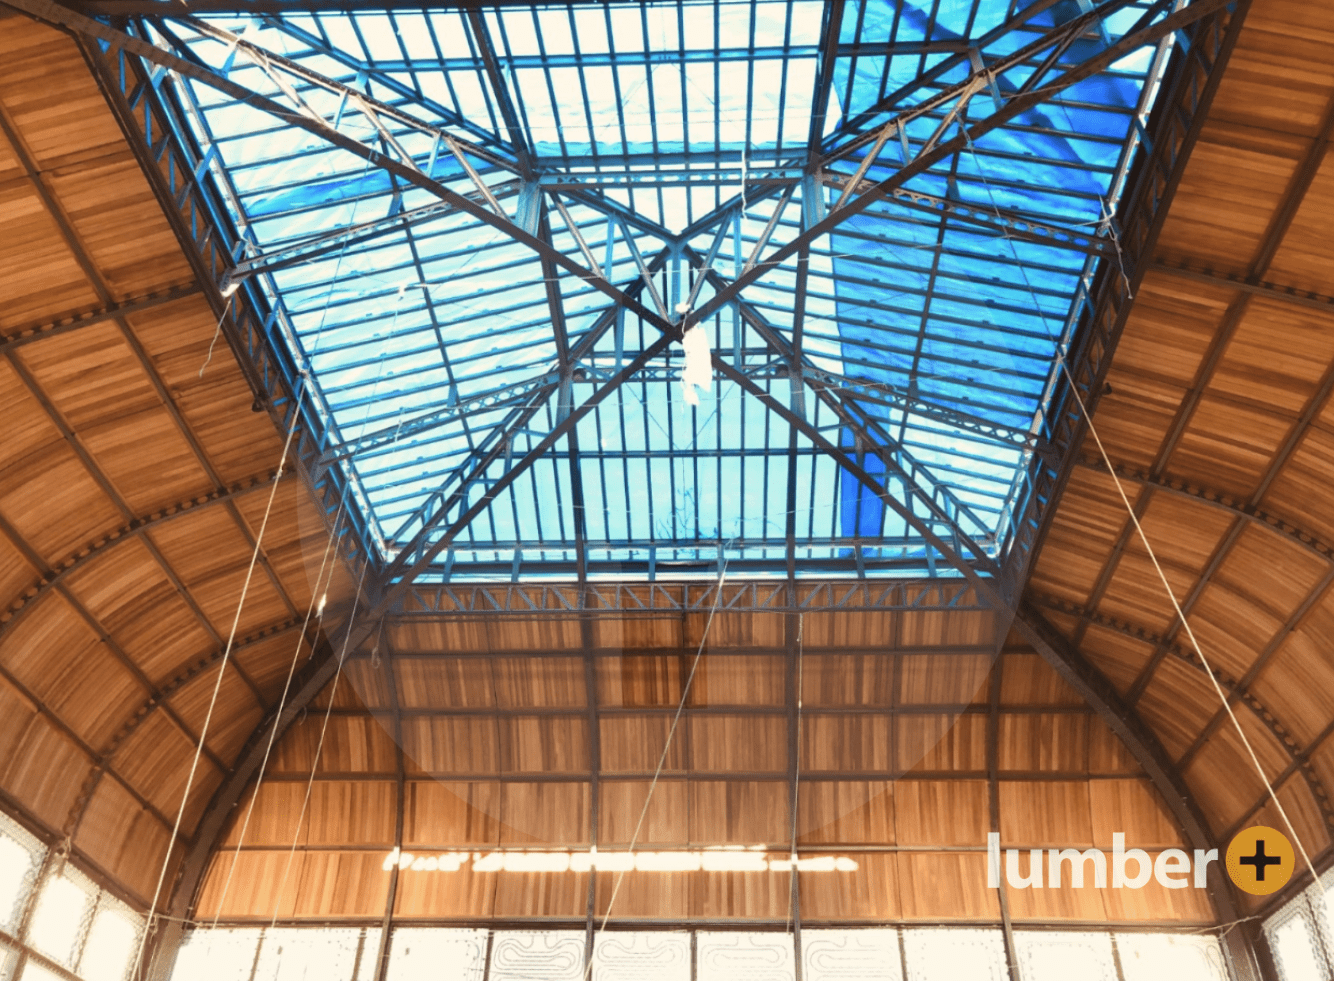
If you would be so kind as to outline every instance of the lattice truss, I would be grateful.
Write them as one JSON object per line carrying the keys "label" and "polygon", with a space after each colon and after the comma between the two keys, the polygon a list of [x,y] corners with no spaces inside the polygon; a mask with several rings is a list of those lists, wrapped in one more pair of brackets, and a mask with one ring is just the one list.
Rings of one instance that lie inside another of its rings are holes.
{"label": "lattice truss", "polygon": [[[143,18],[115,26],[155,46],[143,67],[167,109],[170,132],[224,203],[233,264],[223,294],[278,315],[276,336],[323,428],[318,468],[342,468],[390,579],[683,574],[728,562],[753,574],[1000,575],[1021,524],[1034,521],[1033,469],[1049,450],[1048,406],[1100,264],[1120,263],[1115,213],[1178,31],[1221,6],[1216,0],[930,0],[503,6],[496,10],[306,12]],[[692,406],[681,383],[683,331],[707,335],[715,382]]]}

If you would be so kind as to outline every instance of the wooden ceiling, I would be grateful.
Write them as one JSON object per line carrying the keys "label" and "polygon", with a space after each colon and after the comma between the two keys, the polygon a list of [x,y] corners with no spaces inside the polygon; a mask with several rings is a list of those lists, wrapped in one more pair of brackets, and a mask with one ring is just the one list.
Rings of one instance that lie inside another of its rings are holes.
{"label": "wooden ceiling", "polygon": [[[151,899],[252,553],[258,560],[182,827],[186,847],[210,798],[322,634],[303,630],[325,528],[299,476],[280,478],[261,548],[254,550],[282,453],[282,436],[255,401],[209,301],[74,39],[0,9],[0,401],[9,431],[0,458],[0,802],[141,908]],[[1334,659],[1329,638],[1334,567],[1334,435],[1328,403],[1334,372],[1334,291],[1325,234],[1334,212],[1334,165],[1325,161],[1334,113],[1334,11],[1295,0],[1255,0],[1135,302],[1095,421],[1169,575],[1309,849],[1329,852],[1334,780]],[[987,890],[981,845],[993,827],[1010,847],[1109,845],[1114,829],[1152,850],[1186,842],[1156,789],[1100,717],[1015,636],[996,658],[998,624],[957,615],[907,635],[869,613],[803,624],[800,685],[793,682],[791,623],[752,613],[716,623],[649,818],[654,845],[790,845],[794,782],[798,841],[805,850],[858,855],[859,871],[803,880],[799,898],[804,921],[948,920],[1210,922],[1216,914],[1195,891]],[[237,919],[471,919],[577,920],[605,906],[608,884],[577,873],[389,875],[381,867],[388,847],[589,846],[627,841],[701,633],[699,617],[604,621],[591,638],[578,620],[404,616],[387,621],[376,656],[361,652],[277,747],[242,848],[233,821],[203,883],[197,913]],[[1059,504],[1026,597],[1110,680],[1161,740],[1219,838],[1253,821],[1277,824],[1130,530],[1110,479],[1087,446]],[[780,922],[791,909],[786,877],[771,873],[634,873],[617,907],[625,917]],[[299,828],[305,780],[315,766],[311,803]],[[335,603],[352,592],[344,576],[331,592]]]}

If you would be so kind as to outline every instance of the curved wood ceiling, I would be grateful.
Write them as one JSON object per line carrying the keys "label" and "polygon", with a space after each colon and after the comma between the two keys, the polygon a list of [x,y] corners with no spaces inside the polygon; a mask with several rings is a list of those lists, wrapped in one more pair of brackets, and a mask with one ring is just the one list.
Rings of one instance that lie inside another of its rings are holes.
{"label": "curved wood ceiling", "polygon": [[[69,838],[80,861],[143,907],[152,893],[283,442],[223,342],[212,351],[217,320],[74,41],[14,15],[0,33],[0,406],[9,429],[0,462],[0,802],[52,839]],[[1334,787],[1334,659],[1331,655],[1334,499],[1334,304],[1326,234],[1334,207],[1334,167],[1326,157],[1334,116],[1334,12],[1294,0],[1255,0],[1125,330],[1097,416],[1098,427],[1199,634],[1309,849],[1327,856],[1334,819],[1327,791]],[[834,753],[798,811],[807,842],[880,846],[865,873],[802,896],[811,919],[998,917],[998,895],[978,888],[977,848],[994,820],[1009,844],[1105,845],[1112,829],[1139,833],[1147,847],[1180,845],[1181,835],[1126,750],[1026,647],[1013,641],[991,674],[956,651],[891,651],[879,637],[810,643],[808,754]],[[389,884],[378,863],[402,821],[403,844],[445,848],[506,839],[586,842],[591,720],[582,646],[538,660],[511,643],[488,667],[514,684],[469,690],[469,656],[497,649],[459,635],[422,640],[395,626],[382,659],[349,662],[359,698],[338,699],[300,872],[279,908],[283,917],[384,916]],[[1219,837],[1257,819],[1277,824],[1155,582],[1102,465],[1090,457],[1072,473],[1026,595],[1122,691],[1167,748]],[[770,725],[786,741],[781,638],[722,638],[715,639],[680,770],[670,775],[664,824],[694,842],[706,826],[680,815],[713,807],[730,843],[783,842],[787,766],[743,757],[737,731]],[[297,646],[314,576],[301,540],[323,528],[299,478],[283,478],[183,828],[187,841],[209,797],[274,704]],[[593,697],[612,706],[642,687],[646,701],[596,719],[607,787],[642,786],[645,745],[678,676],[684,636],[609,645]],[[459,901],[435,880],[406,878],[394,901],[402,917],[584,916],[587,881],[534,878]],[[290,834],[293,787],[309,768],[315,709],[278,747],[275,776],[260,791],[254,847],[241,853],[261,884]],[[1209,921],[1214,913],[1167,892],[1130,907],[1118,896],[1078,897],[1009,893],[1013,919]],[[630,910],[668,901],[680,916],[780,918],[787,894],[771,883],[735,881],[731,893],[685,881],[631,891]],[[453,762],[439,756],[438,732],[463,726],[513,734],[509,750]],[[526,832],[466,802],[489,793],[579,824]],[[871,712],[839,712],[853,668],[890,678]],[[235,891],[219,907],[215,864],[199,910],[264,917],[258,895]],[[959,720],[913,760],[901,751],[931,714]],[[950,694],[914,699],[912,658]],[[621,829],[634,804],[608,793],[605,827]],[[729,779],[751,796],[712,798],[709,785]],[[565,767],[565,778],[514,778]]]}

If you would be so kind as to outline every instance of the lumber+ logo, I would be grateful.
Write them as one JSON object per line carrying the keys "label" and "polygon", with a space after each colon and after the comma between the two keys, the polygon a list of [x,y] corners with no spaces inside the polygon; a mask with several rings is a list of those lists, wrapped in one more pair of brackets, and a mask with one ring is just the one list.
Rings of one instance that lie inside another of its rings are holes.
{"label": "lumber+ logo", "polygon": [[[1067,880],[1072,887],[1082,888],[1090,878],[1094,888],[1107,888],[1110,867],[1112,888],[1142,889],[1152,879],[1167,889],[1207,888],[1209,864],[1218,860],[1218,849],[1193,849],[1193,855],[1179,848],[1164,849],[1155,856],[1140,848],[1125,848],[1125,833],[1113,833],[1111,858],[1100,848],[1030,849],[1027,874],[1021,868],[1020,849],[1004,849],[1005,880],[1012,889],[1061,888]],[[1287,838],[1275,829],[1259,826],[1240,831],[1228,846],[1224,864],[1233,882],[1245,892],[1262,896],[1276,891],[1288,882],[1294,869],[1294,852]],[[987,838],[987,871],[989,888],[1000,888],[1002,858],[999,833],[991,832]]]}

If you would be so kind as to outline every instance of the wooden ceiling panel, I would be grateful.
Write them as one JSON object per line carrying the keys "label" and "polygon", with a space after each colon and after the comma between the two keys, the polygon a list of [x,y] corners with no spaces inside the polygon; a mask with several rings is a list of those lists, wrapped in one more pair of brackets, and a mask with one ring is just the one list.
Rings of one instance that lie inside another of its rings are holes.
{"label": "wooden ceiling panel", "polygon": [[895,717],[895,741],[898,770],[980,772],[986,770],[986,717],[980,714],[915,714]]}
{"label": "wooden ceiling panel", "polygon": [[790,789],[785,781],[748,780],[744,781],[691,781],[690,786],[690,841],[707,845],[752,845],[763,844],[780,845],[791,842]]}
{"label": "wooden ceiling panel", "polygon": [[690,664],[685,653],[654,655],[627,655],[598,658],[596,663],[597,697],[600,705],[614,707],[676,707],[680,702],[684,678],[689,675]]}
{"label": "wooden ceiling panel", "polygon": [[[318,780],[310,784],[308,802],[306,781],[274,781],[262,785],[244,841],[244,847],[290,848],[294,841],[301,847],[338,847],[382,846],[385,853],[394,845],[397,789],[393,782]],[[239,841],[247,801],[237,809],[242,813],[220,845],[220,853],[234,852]]]}
{"label": "wooden ceiling panel", "polygon": [[[0,246],[0,261],[4,262],[7,273],[0,281],[0,325],[8,335],[11,328],[35,325],[98,307],[98,299],[73,254],[61,238],[59,228],[26,176],[12,175],[0,184],[0,214],[4,217],[5,237]],[[0,73],[0,88],[7,88],[4,75]],[[0,96],[0,112],[6,104]]]}
{"label": "wooden ceiling panel", "polygon": [[822,654],[805,653],[802,660],[802,697],[804,705],[812,709],[822,706],[888,706],[896,701],[895,684],[896,657],[886,653]]}
{"label": "wooden ceiling panel", "polygon": [[496,885],[493,915],[499,917],[518,917],[540,915],[550,915],[570,917],[583,917],[587,910],[588,877],[586,873],[518,873],[500,876]]}
{"label": "wooden ceiling panel", "polygon": [[168,702],[186,725],[196,734],[201,733],[212,702],[213,717],[210,723],[206,744],[221,760],[232,760],[263,719],[265,713],[254,692],[238,672],[234,663],[229,662],[218,685],[218,665],[210,665],[173,694]]}
{"label": "wooden ceiling panel", "polygon": [[[309,774],[313,769],[318,775],[356,773],[393,774],[396,769],[396,746],[386,727],[389,723],[368,715],[331,715],[326,725],[322,714],[312,711],[293,724],[273,751],[268,768],[275,773]],[[317,746],[320,750],[318,763],[316,757]]]}
{"label": "wooden ceiling panel", "polygon": [[112,761],[117,771],[135,791],[155,806],[160,814],[175,819],[189,784],[189,797],[181,822],[181,832],[187,836],[191,835],[210,798],[222,779],[222,772],[205,754],[200,756],[191,780],[191,771],[198,734],[187,734],[160,708],[153,711],[118,748]]}
{"label": "wooden ceiling panel", "polygon": [[806,920],[822,920],[893,921],[901,915],[898,856],[891,854],[861,853],[855,857],[858,867],[855,872],[840,874],[807,874],[798,877],[801,915]]}
{"label": "wooden ceiling panel", "polygon": [[781,655],[730,655],[713,651],[701,657],[690,692],[689,706],[714,706],[727,705],[750,706],[782,706],[785,702],[785,661]]}
{"label": "wooden ceiling panel", "polygon": [[65,444],[58,429],[9,364],[0,362],[0,409],[13,436],[0,460],[0,512],[32,549],[53,565],[90,540],[96,540],[124,524],[124,516],[110,501],[71,448]]}
{"label": "wooden ceiling panel", "polygon": [[940,922],[942,918],[941,910],[948,911],[946,919],[954,921],[977,920],[995,922],[1001,917],[997,890],[986,888],[986,857],[983,853],[949,853],[910,853],[898,855],[901,900],[904,919]]}
{"label": "wooden ceiling panel", "polygon": [[[318,580],[320,594],[327,607],[350,603],[353,591],[346,579],[330,577],[330,564],[341,564],[339,556],[328,548],[329,539],[328,530],[312,506],[307,488],[293,470],[291,478],[280,481],[276,493],[268,482],[248,493],[232,498],[253,539],[258,537],[263,527],[263,551],[268,565],[277,575],[289,600],[303,615],[311,608],[313,591]],[[268,503],[273,493],[272,508]]]}
{"label": "wooden ceiling panel", "polygon": [[[1210,391],[1221,399],[1294,421],[1314,394],[1334,355],[1334,323],[1329,316],[1277,299],[1253,297],[1248,304],[1211,381]],[[1320,282],[1306,277],[1296,282]]]}
{"label": "wooden ceiling panel", "polygon": [[719,612],[713,614],[711,626],[709,613],[691,613],[684,616],[685,627],[684,636],[685,646],[693,652],[702,642],[708,626],[708,646],[712,648],[733,647],[781,647],[784,642],[784,616],[779,614]]}
{"label": "wooden ceiling panel", "polygon": [[401,876],[395,898],[394,915],[404,917],[459,919],[488,915],[496,908],[495,897],[498,876],[473,872],[469,866],[447,875],[415,875]]}
{"label": "wooden ceiling panel", "polygon": [[1084,773],[1088,771],[1088,716],[1081,714],[1002,713],[999,718],[998,747],[998,766],[1001,771]]}
{"label": "wooden ceiling panel", "polygon": [[1330,692],[1334,692],[1334,658],[1330,657],[1329,639],[1334,633],[1334,601],[1327,593],[1325,599],[1309,613],[1303,625],[1288,635],[1248,686],[1266,705],[1282,706],[1282,721],[1295,738],[1305,746],[1330,723]]}
{"label": "wooden ceiling panel", "polygon": [[50,707],[90,744],[100,746],[149,694],[149,690],[109,651],[86,620],[59,594],[48,597],[36,614],[28,616],[0,640],[0,664],[35,697]]}
{"label": "wooden ceiling panel", "polygon": [[462,775],[494,775],[500,772],[502,734],[494,717],[460,717],[414,716],[401,720],[404,761],[412,769],[427,773]]}
{"label": "wooden ceiling panel", "polygon": [[586,783],[533,783],[507,782],[501,785],[500,817],[501,821],[500,845],[544,844],[555,845],[590,845],[589,834],[590,786]]}
{"label": "wooden ceiling panel", "polygon": [[1136,705],[1139,712],[1152,727],[1170,754],[1175,758],[1186,750],[1221,705],[1219,700],[1203,671],[1168,652],[1162,657]]}
{"label": "wooden ceiling panel", "polygon": [[410,780],[405,786],[404,809],[404,848],[450,848],[494,844],[499,841],[500,783],[480,781],[464,783],[428,780]]}
{"label": "wooden ceiling panel", "polygon": [[1088,721],[1089,733],[1089,770],[1091,775],[1134,774],[1139,773],[1141,768],[1123,742],[1099,716],[1090,716]]}
{"label": "wooden ceiling panel", "polygon": [[599,785],[599,813],[598,836],[599,846],[627,848],[632,840],[638,841],[637,848],[649,848],[655,845],[685,846],[691,844],[690,823],[691,787],[684,779],[659,780],[649,798],[650,780],[604,781]]}
{"label": "wooden ceiling panel", "polygon": [[216,336],[217,316],[202,297],[194,296],[137,313],[131,319],[135,334],[186,423],[222,481],[229,484],[274,470],[281,455],[283,439],[266,413],[251,411],[254,398],[225,339]]}
{"label": "wooden ceiling panel", "polygon": [[[705,900],[688,874],[637,872],[623,874],[604,873],[597,876],[594,914],[605,917],[615,891],[614,919],[657,919],[665,917],[685,919],[691,916],[696,907],[692,905],[692,896],[697,897],[702,905]],[[763,887],[767,890],[771,884],[765,880]]]}
{"label": "wooden ceiling panel", "polygon": [[1315,133],[1334,84],[1334,70],[1328,58],[1329,45],[1334,43],[1334,13],[1329,8],[1296,0],[1269,0],[1250,9],[1246,23],[1221,84],[1211,114],[1228,122],[1305,136]]}
{"label": "wooden ceiling panel", "polygon": [[[40,820],[53,827],[62,827],[84,783],[93,767],[93,761],[77,743],[43,716],[33,713],[22,728],[20,737],[13,743],[12,752],[0,766],[0,783],[10,795],[21,802]],[[20,708],[20,718],[28,714]]]}
{"label": "wooden ceiling panel", "polygon": [[[1298,842],[1312,858],[1327,850],[1331,842],[1330,829],[1327,813],[1323,813],[1307,781],[1302,774],[1295,774],[1276,786],[1276,793],[1282,806],[1282,814],[1268,795],[1254,803],[1261,805],[1255,814],[1242,822],[1244,826],[1260,825],[1280,829],[1292,839],[1295,830],[1294,846]],[[1296,851],[1297,868],[1304,868],[1305,864],[1300,849]],[[1287,826],[1290,820],[1292,829]]]}
{"label": "wooden ceiling panel", "polygon": [[1094,846],[1108,851],[1113,845],[1112,835],[1124,832],[1127,842],[1139,847],[1152,848],[1182,847],[1186,841],[1182,831],[1171,818],[1161,799],[1147,778],[1090,781],[1087,785],[1090,803]]}
{"label": "wooden ceiling panel", "polygon": [[1159,251],[1174,254],[1187,254],[1206,268],[1230,270],[1237,266],[1237,257],[1253,255],[1296,168],[1295,153],[1290,156],[1276,156],[1269,141],[1263,151],[1237,144],[1234,125],[1207,125],[1191,154],[1189,179],[1182,181],[1174,196],[1171,213],[1173,220],[1166,223],[1159,240]]}
{"label": "wooden ceiling panel", "polygon": [[[1326,157],[1313,179],[1310,191],[1295,215],[1291,226],[1271,265],[1269,274],[1275,282],[1300,285],[1329,283],[1329,231],[1334,225],[1334,158]],[[1324,337],[1328,338],[1329,316],[1302,310],[1307,321],[1305,335],[1324,326]]]}
{"label": "wooden ceiling panel", "polygon": [[[145,908],[152,896],[165,858],[171,831],[150,810],[146,810],[120,782],[104,776],[96,785],[74,837],[74,843],[110,876],[139,898]],[[175,871],[175,861],[167,871],[166,881],[171,881]]]}
{"label": "wooden ceiling panel", "polygon": [[[1107,910],[1103,897],[1108,890],[1094,888],[1087,882],[1079,889],[1070,884],[1068,871],[1064,874],[1062,888],[1053,888],[1049,885],[1042,889],[1014,889],[1007,884],[1005,888],[1010,915],[1015,921],[1032,921],[1040,923],[1059,921],[1101,922],[1107,919]],[[1025,856],[1021,856],[1018,872],[1022,875],[1030,873]]]}
{"label": "wooden ceiling panel", "polygon": [[20,349],[17,358],[70,427],[79,432],[161,408],[161,403],[142,367],[114,322],[104,322],[86,326],[75,332],[48,338]]}
{"label": "wooden ceiling panel", "polygon": [[[953,610],[929,611],[915,610],[901,614],[900,644],[905,647],[962,646],[987,646],[997,642],[998,621],[996,615],[988,611],[977,612]],[[888,644],[891,640],[887,636],[879,641],[880,646]]]}
{"label": "wooden ceiling panel", "polygon": [[[226,508],[209,508],[194,512],[150,531],[151,539],[207,618],[214,632],[225,639],[236,621],[238,635],[246,635],[287,619],[293,612],[276,589],[262,562],[257,562],[247,589],[246,579],[253,546]],[[241,616],[237,621],[238,604]],[[240,603],[244,591],[244,605]]]}
{"label": "wooden ceiling panel", "polygon": [[1172,459],[1174,474],[1245,499],[1256,485],[1273,457],[1274,451],[1291,429],[1293,418],[1257,410],[1254,405],[1240,404],[1225,400],[1211,391],[1203,395]]}
{"label": "wooden ceiling panel", "polygon": [[486,653],[490,651],[490,641],[485,623],[476,619],[434,618],[403,618],[386,620],[385,635],[396,652],[437,654],[458,653]]}
{"label": "wooden ceiling panel", "polygon": [[984,847],[990,830],[988,788],[986,780],[924,780],[913,779],[899,781],[894,792],[895,831],[897,844],[915,846]]}
{"label": "wooden ceiling panel", "polygon": [[[1102,892],[1109,919],[1120,921],[1142,921],[1150,923],[1209,924],[1216,921],[1216,916],[1211,906],[1207,890],[1190,888],[1169,889],[1152,879],[1141,889],[1107,889]],[[1150,860],[1156,860],[1157,853],[1149,852]]]}
{"label": "wooden ceiling panel", "polygon": [[[303,638],[298,624],[290,623],[286,626],[278,626],[274,632],[248,641],[241,637],[232,649],[231,657],[255,686],[266,704],[276,704],[281,695],[295,656],[297,671],[305,664],[310,655],[310,642]],[[349,687],[345,678],[342,687]]]}
{"label": "wooden ceiling panel", "polygon": [[[1231,826],[1254,803],[1265,795],[1265,787],[1233,727],[1229,724],[1218,729],[1201,747],[1184,771],[1201,808],[1213,827],[1220,833]],[[1275,778],[1287,762],[1287,755],[1274,737],[1248,713],[1238,712],[1237,716],[1269,779]]]}
{"label": "wooden ceiling panel", "polygon": [[579,622],[574,618],[530,619],[515,617],[504,617],[483,621],[491,651],[537,651],[576,650],[583,647]]}
{"label": "wooden ceiling panel", "polygon": [[689,724],[678,726],[677,736],[672,741],[665,760],[662,755],[672,720],[669,714],[655,715],[637,713],[633,715],[613,716],[603,715],[600,720],[600,759],[603,772],[653,773],[661,760],[667,773],[687,770],[687,741],[689,737]]}
{"label": "wooden ceiling panel", "polygon": [[1038,590],[1083,605],[1092,592],[1108,555],[1114,547],[1125,521],[1124,509],[1112,481],[1090,469],[1077,467],[1072,470],[1061,508],[1055,512],[1041,554],[1041,559],[1033,573],[1030,589]]}
{"label": "wooden ceiling panel", "polygon": [[0,530],[0,597],[3,597],[4,609],[0,611],[0,624],[6,623],[12,618],[14,610],[13,604],[28,600],[37,595],[37,588],[34,584],[40,574],[39,570],[30,563],[22,551]]}
{"label": "wooden ceiling panel", "polygon": [[901,634],[905,614],[889,612],[863,612],[854,614],[811,611],[802,615],[801,623],[803,643],[810,647],[860,648],[891,647]]}
{"label": "wooden ceiling panel", "polygon": [[[1212,582],[1189,616],[1190,624],[1201,649],[1213,668],[1233,678],[1242,678],[1272,637],[1278,633],[1282,622],[1244,597]],[[1179,640],[1185,649],[1194,650],[1184,631]]]}
{"label": "wooden ceiling panel", "polygon": [[[1137,294],[1133,315],[1127,321],[1108,377],[1144,387],[1146,394],[1151,394],[1162,410],[1174,413],[1177,403],[1170,393],[1182,392],[1191,386],[1199,371],[1204,349],[1215,330],[1217,323],[1236,293],[1225,286],[1188,282],[1159,269],[1149,268]],[[1116,447],[1133,452],[1135,447]]]}
{"label": "wooden ceiling panel", "polygon": [[587,703],[587,691],[582,660],[575,658],[495,658],[491,660],[492,682],[497,703],[502,708],[584,707]]}
{"label": "wooden ceiling panel", "polygon": [[330,701],[334,701],[334,708],[378,711],[392,709],[394,704],[389,692],[384,661],[366,657],[348,657],[339,676],[324,689],[311,706],[323,709],[329,706]]}
{"label": "wooden ceiling panel", "polygon": [[988,653],[952,654],[906,654],[902,656],[900,700],[905,705],[951,705],[976,704],[986,700],[985,685],[989,676],[994,658]]}
{"label": "wooden ceiling panel", "polygon": [[1084,703],[1082,698],[1038,655],[1027,650],[1017,651],[1007,648],[1004,652],[1004,669],[1002,673],[1000,699],[1002,707],[1057,706],[1082,707]]}
{"label": "wooden ceiling panel", "polygon": [[1147,666],[1154,651],[1154,643],[1142,641],[1112,629],[1093,624],[1088,629],[1083,646],[1085,654],[1098,669],[1105,674],[1121,693],[1129,691],[1142,670]]}
{"label": "wooden ceiling panel", "polygon": [[496,703],[493,667],[491,661],[475,658],[434,657],[395,657],[392,662],[399,702],[404,709],[465,709],[494,708]]}
{"label": "wooden ceiling panel", "polygon": [[588,773],[590,766],[587,720],[582,718],[525,716],[500,719],[500,769],[507,773]]}
{"label": "wooden ceiling panel", "polygon": [[218,635],[206,629],[149,549],[139,539],[128,539],[67,577],[68,588],[155,687],[174,676],[186,662],[217,648]]}
{"label": "wooden ceiling panel", "polygon": [[[105,138],[116,141],[95,161],[81,160],[74,164],[43,168],[43,179],[58,198],[75,235],[112,295],[132,295],[145,280],[182,282],[191,279],[192,270],[132,152],[106,113],[90,113],[93,117],[113,124]],[[93,105],[100,95],[87,79],[83,81],[90,91],[88,102]],[[70,119],[64,126],[67,138]]]}
{"label": "wooden ceiling panel", "polygon": [[801,720],[801,739],[800,760],[803,771],[885,772],[893,769],[892,718],[881,714],[831,715],[804,713]]}
{"label": "wooden ceiling panel", "polygon": [[656,616],[652,617],[598,618],[592,624],[592,643],[599,648],[628,650],[681,649],[685,642],[685,626],[680,617]]}
{"label": "wooden ceiling panel", "polygon": [[1006,780],[999,783],[999,805],[1001,842],[1003,847],[1078,847],[1082,849],[1093,846],[1092,815],[1087,781],[1020,781]]}
{"label": "wooden ceiling panel", "polygon": [[1334,544],[1334,513],[1329,476],[1334,470],[1334,430],[1329,407],[1318,425],[1309,428],[1287,463],[1271,484],[1264,498],[1264,508],[1274,511],[1285,520],[1301,528],[1306,535],[1316,537],[1327,545]]}
{"label": "wooden ceiling panel", "polygon": [[895,782],[889,781],[803,780],[799,784],[798,801],[798,817],[799,843],[805,845],[827,844],[833,846],[855,843],[892,845],[896,843],[895,814]]}
{"label": "wooden ceiling panel", "polygon": [[690,764],[693,770],[713,773],[730,771],[747,772],[785,772],[787,768],[787,737],[785,716],[748,715],[694,715],[681,723],[688,727]]}

